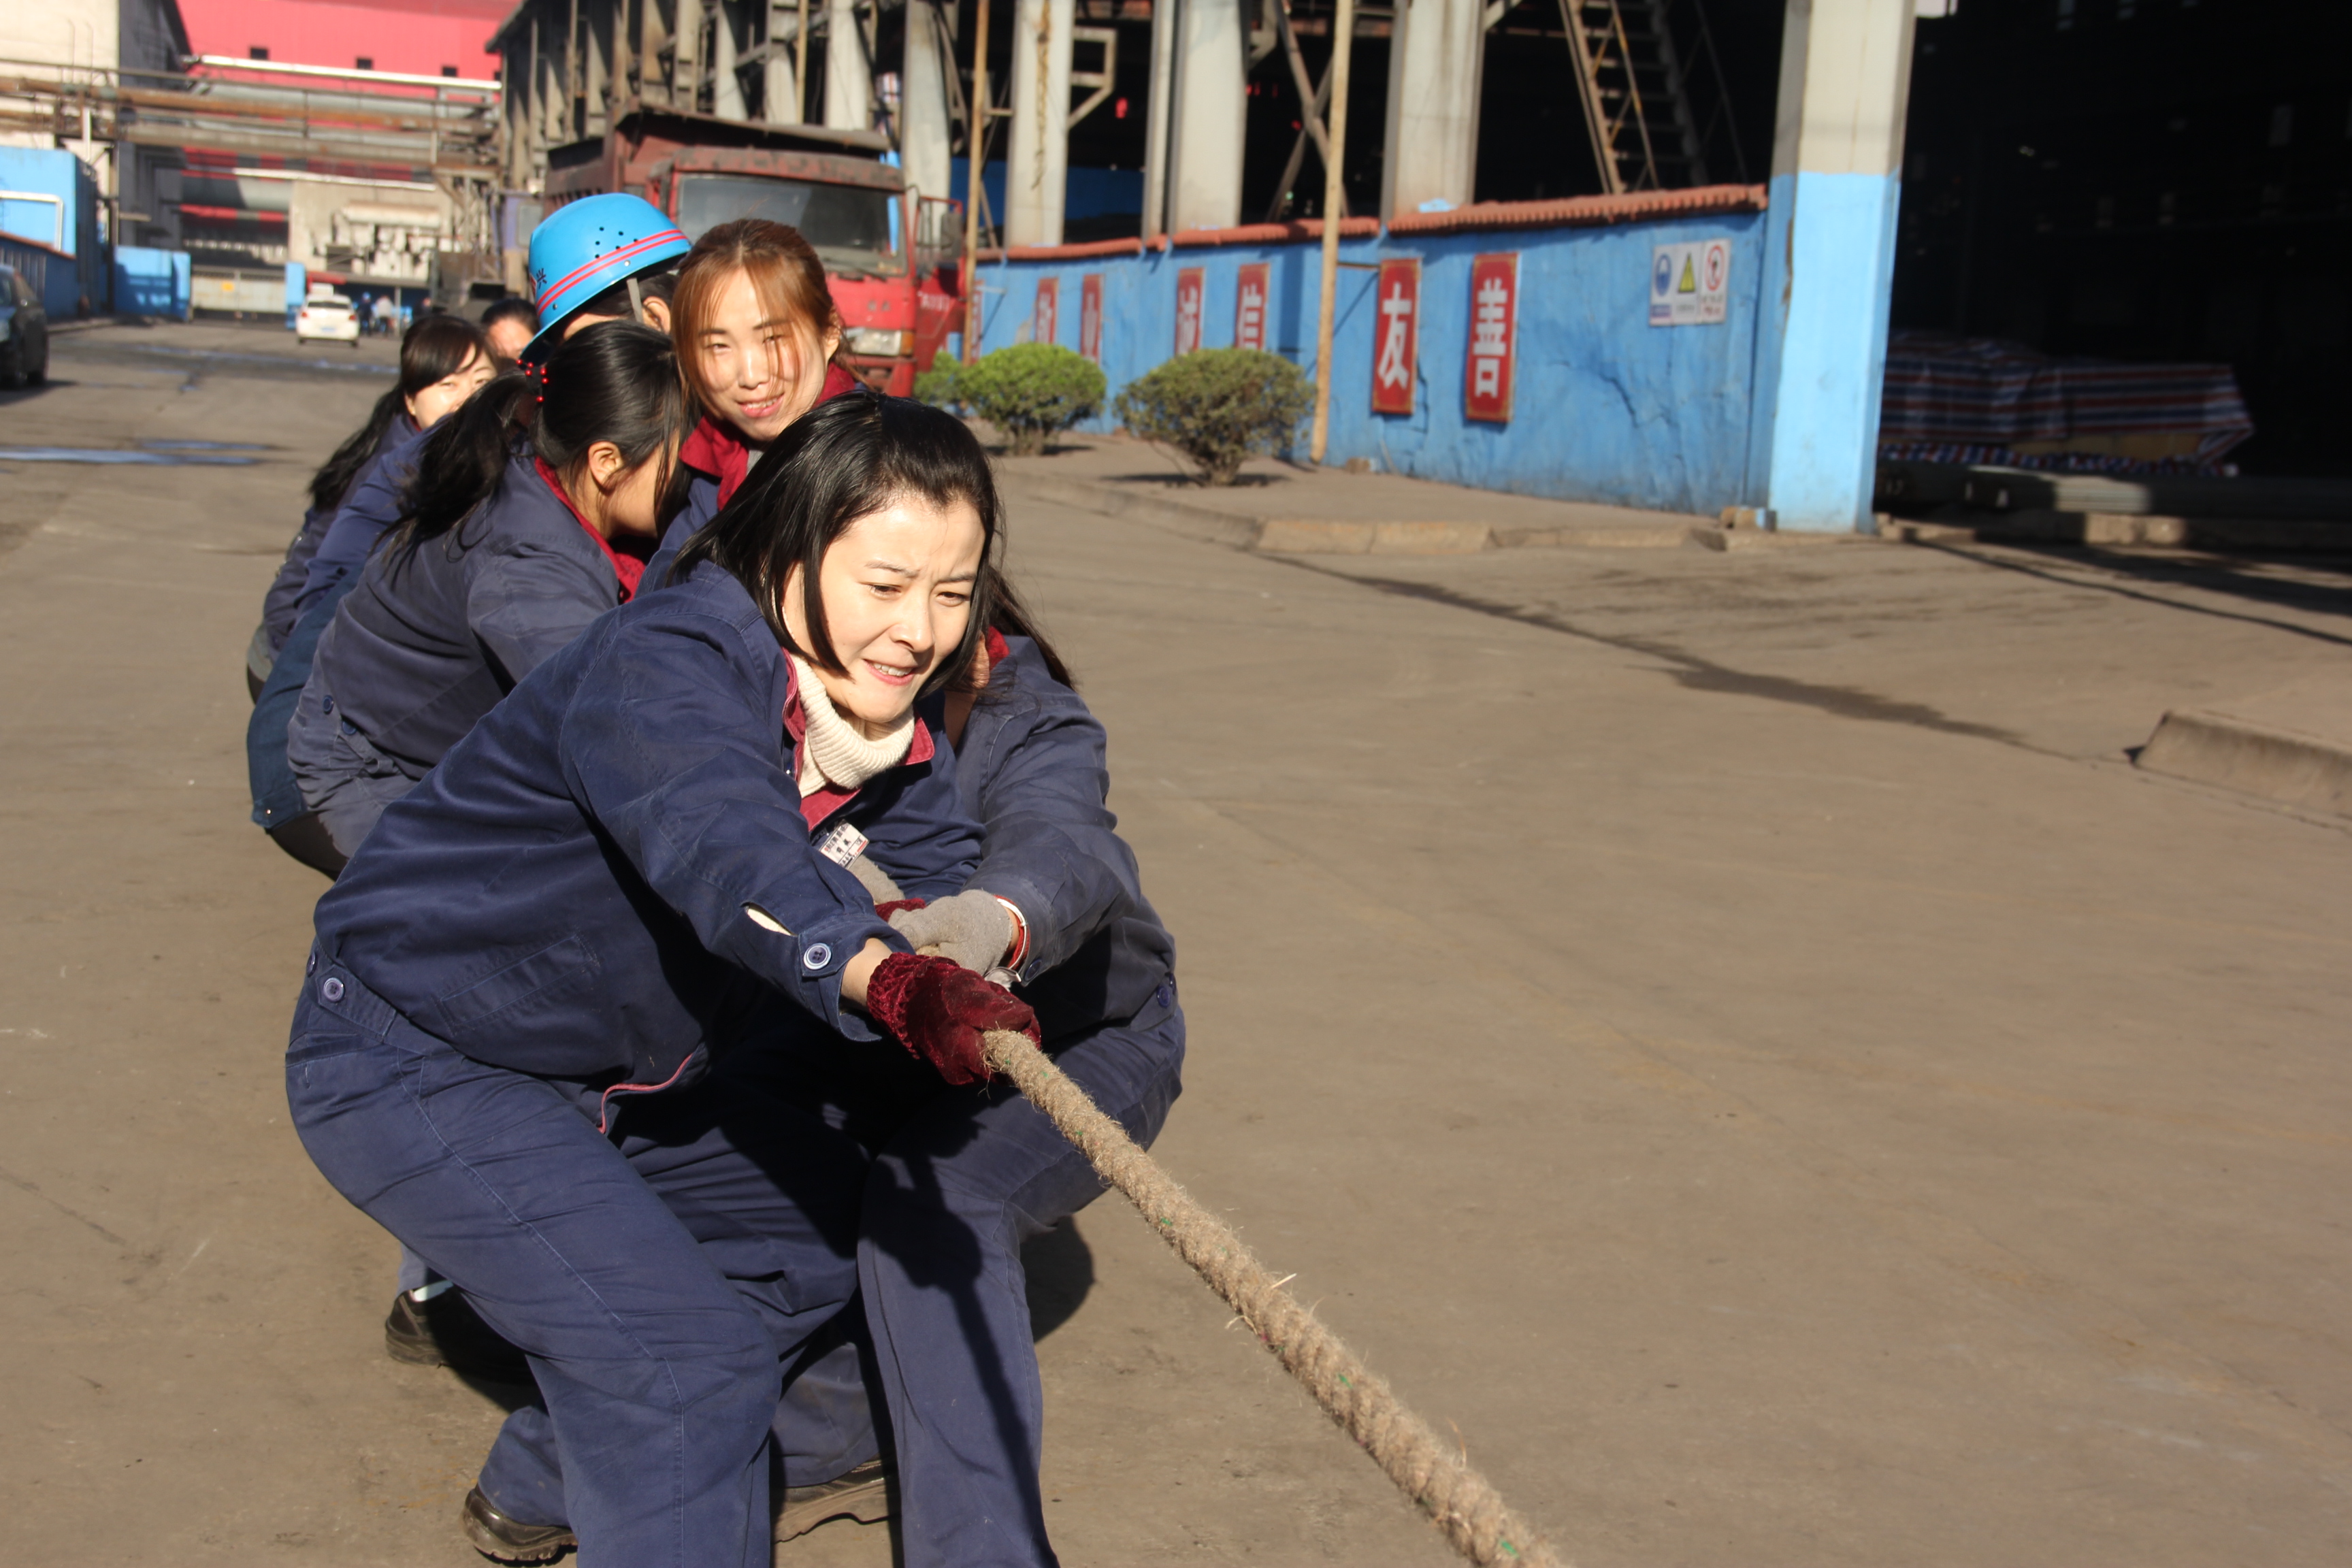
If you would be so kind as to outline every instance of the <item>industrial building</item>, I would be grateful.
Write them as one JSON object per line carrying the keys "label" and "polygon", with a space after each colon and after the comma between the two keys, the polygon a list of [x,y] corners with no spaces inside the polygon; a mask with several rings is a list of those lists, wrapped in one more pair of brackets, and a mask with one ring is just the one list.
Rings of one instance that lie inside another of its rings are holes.
{"label": "industrial building", "polygon": [[[1708,511],[1738,506],[1789,528],[1867,529],[1887,496],[1889,462],[2189,477],[2340,475],[2347,229],[2352,206],[2352,19],[2316,0],[1370,0],[1350,7],[1334,456],[1493,488]],[[69,147],[93,175],[99,228],[234,269],[285,267],[411,289],[513,286],[523,237],[550,197],[549,170],[642,109],[723,142],[735,127],[811,127],[898,164],[909,190],[973,207],[971,352],[1046,331],[1126,379],[1184,347],[1256,342],[1311,365],[1339,0],[155,0],[47,45],[8,44],[53,69],[166,69],[287,122],[268,134],[148,107],[146,141],[121,139],[59,94],[9,121],[17,136]],[[370,97],[405,92],[438,107],[362,135]],[[0,197],[0,227],[26,236],[57,216]]]}

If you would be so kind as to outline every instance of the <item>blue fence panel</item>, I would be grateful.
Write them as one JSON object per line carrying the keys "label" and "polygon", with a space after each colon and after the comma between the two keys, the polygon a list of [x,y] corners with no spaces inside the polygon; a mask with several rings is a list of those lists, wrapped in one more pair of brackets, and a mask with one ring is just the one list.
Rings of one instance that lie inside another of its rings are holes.
{"label": "blue fence panel", "polygon": [[[1368,458],[1387,472],[1536,496],[1709,514],[1727,504],[1755,502],[1749,434],[1758,408],[1756,351],[1764,269],[1765,214],[1738,211],[1612,226],[1345,238],[1336,300],[1332,417],[1327,461]],[[1202,346],[1232,345],[1239,266],[1271,263],[1267,345],[1313,374],[1319,248],[1292,243],[1184,247],[1102,258],[985,262],[976,271],[983,295],[982,352],[1030,338],[1038,281],[1059,279],[1056,341],[1078,346],[1084,276],[1103,276],[1102,363],[1113,393],[1172,356],[1179,273],[1199,267],[1205,281]],[[1499,426],[1464,416],[1472,258],[1495,252],[1519,256],[1513,418]],[[1409,416],[1374,416],[1370,406],[1375,342],[1373,264],[1391,257],[1419,257],[1423,268],[1415,411]],[[1654,247],[1726,237],[1733,247],[1724,322],[1654,328],[1647,310]],[[1107,411],[1086,426],[1101,432],[1116,426]]]}
{"label": "blue fence panel", "polygon": [[192,276],[189,254],[148,247],[117,246],[113,251],[114,309],[118,313],[185,321],[191,314]]}

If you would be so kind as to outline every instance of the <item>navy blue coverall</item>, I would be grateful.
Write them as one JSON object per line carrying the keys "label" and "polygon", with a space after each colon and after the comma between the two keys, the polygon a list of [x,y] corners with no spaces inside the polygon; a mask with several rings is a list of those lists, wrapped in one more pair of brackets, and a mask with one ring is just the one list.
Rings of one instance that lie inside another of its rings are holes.
{"label": "navy blue coverall", "polygon": [[[951,1089],[886,1054],[828,1053],[810,1030],[791,1028],[776,1050],[737,1058],[745,1077],[819,1115],[871,1151],[857,1254],[865,1317],[898,1473],[907,1568],[1054,1563],[1038,1490],[1044,1407],[1019,1248],[1105,1190],[1085,1156],[1009,1085]],[[1052,679],[1029,639],[1011,637],[956,750],[956,781],[964,810],[984,826],[986,852],[970,884],[1010,900],[1024,912],[1032,941],[1015,992],[1032,1004],[1056,1064],[1143,1144],[1154,1141],[1178,1093],[1186,1035],[1173,980],[1174,944],[1140,889],[1136,860],[1108,807],[1105,732],[1076,693]],[[859,1396],[854,1342],[811,1361],[788,1389],[776,1429],[789,1482],[798,1486],[832,1479],[880,1449]]]}
{"label": "navy blue coverall", "polygon": [[[329,1182],[461,1288],[482,1318],[529,1355],[541,1398],[510,1415],[480,1476],[483,1493],[509,1518],[572,1528],[584,1568],[770,1563],[767,1446],[786,1359],[851,1296],[862,1155],[816,1118],[709,1071],[746,1048],[740,1026],[778,994],[803,1011],[842,1056],[905,1056],[841,1000],[840,971],[869,937],[906,951],[854,876],[815,851],[783,726],[792,674],[764,618],[740,583],[706,563],[683,584],[622,606],[525,679],[383,818],[316,910],[317,941],[293,1026],[286,1071],[293,1123]],[[964,885],[979,856],[978,827],[964,816],[934,703],[911,753],[835,811],[866,836],[866,854],[909,891],[938,897]]]}
{"label": "navy blue coverall", "polygon": [[404,795],[522,678],[572,641],[596,617],[627,597],[608,549],[579,521],[527,455],[511,460],[497,491],[457,529],[415,547],[376,551],[318,643],[310,673],[287,731],[288,754],[307,806],[318,814],[336,848],[349,857],[387,805]]}
{"label": "navy blue coverall", "polygon": [[283,647],[310,596],[307,586],[311,578],[311,569],[334,521],[358,491],[360,484],[383,457],[412,443],[422,432],[406,412],[398,412],[388,422],[360,476],[333,507],[306,509],[302,525],[289,545],[269,589],[266,592],[262,617],[249,658],[249,670],[257,679],[267,679],[268,663]]}
{"label": "navy blue coverall", "polygon": [[288,757],[287,734],[320,639],[375,544],[404,517],[421,432],[403,415],[392,427],[401,435],[385,442],[362,468],[331,521],[305,545],[315,513],[307,519],[265,603],[262,637],[268,637],[276,616],[288,618],[288,631],[273,642],[274,660],[257,695],[247,740],[254,822],[275,834],[309,812]]}

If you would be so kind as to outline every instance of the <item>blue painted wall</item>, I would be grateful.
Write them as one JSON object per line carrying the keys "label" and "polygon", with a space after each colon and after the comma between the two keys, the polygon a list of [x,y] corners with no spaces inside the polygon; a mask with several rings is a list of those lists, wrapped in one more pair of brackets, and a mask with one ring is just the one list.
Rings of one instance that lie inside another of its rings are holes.
{"label": "blue painted wall", "polygon": [[191,257],[186,253],[152,248],[117,246],[113,251],[113,308],[119,313],[185,321],[191,315],[192,291]]}
{"label": "blue painted wall", "polygon": [[1793,175],[1792,231],[1787,242],[1786,328],[1780,350],[1769,472],[1769,503],[1781,528],[1817,531],[1869,531],[1874,528],[1871,505],[1887,341],[1899,181],[1891,175],[1801,171]]}
{"label": "blue painted wall", "polygon": [[[1595,227],[1368,237],[1342,242],[1342,262],[1370,264],[1387,257],[1419,256],[1423,269],[1416,412],[1408,418],[1370,414],[1374,271],[1343,266],[1337,290],[1333,413],[1327,462],[1370,458],[1384,471],[1536,496],[1711,514],[1728,504],[1761,505],[1764,481],[1755,428],[1759,398],[1757,359],[1768,214],[1740,213]],[[1205,269],[1204,347],[1232,345],[1238,266],[1271,262],[1268,345],[1313,374],[1319,249],[1298,244],[1188,248],[1076,261],[983,263],[976,275],[983,293],[983,352],[1027,339],[1038,279],[1060,279],[1057,342],[1077,347],[1083,276],[1097,271],[1104,277],[1103,365],[1113,393],[1172,355],[1177,272],[1194,266]],[[1514,418],[1504,426],[1467,421],[1463,415],[1473,257],[1515,250],[1521,259]],[[1647,313],[1653,247],[1723,237],[1734,242],[1727,321],[1717,326],[1650,327]],[[1114,428],[1108,414],[1088,427]]]}
{"label": "blue painted wall", "polygon": [[[63,264],[53,259],[45,270],[44,305],[52,319],[72,319],[85,297],[94,311],[108,309],[108,280],[100,228],[96,183],[89,168],[67,150],[0,147],[0,188],[59,196],[64,204],[63,251],[76,259]],[[0,232],[56,246],[58,208],[46,202],[0,201]]]}

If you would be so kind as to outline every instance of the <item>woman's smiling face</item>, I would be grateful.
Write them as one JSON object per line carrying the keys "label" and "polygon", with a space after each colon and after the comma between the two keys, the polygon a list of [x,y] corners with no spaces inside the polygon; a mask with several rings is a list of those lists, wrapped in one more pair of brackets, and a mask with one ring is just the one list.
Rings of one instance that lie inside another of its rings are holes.
{"label": "woman's smiling face", "polygon": [[495,370],[489,359],[476,350],[453,374],[406,396],[406,412],[420,429],[429,429],[467,400],[492,378]]}
{"label": "woman's smiling face", "polygon": [[[827,549],[821,564],[818,585],[831,643],[843,667],[839,673],[819,669],[818,678],[836,711],[870,739],[878,738],[905,720],[926,679],[941,659],[953,655],[964,637],[985,540],[980,516],[971,502],[959,499],[943,506],[918,494],[906,494],[853,521]],[[785,625],[801,647],[812,646],[803,604],[802,569],[795,567],[785,581],[782,605]]]}
{"label": "woman's smiling face", "polygon": [[812,323],[775,313],[762,298],[748,271],[739,268],[718,289],[709,324],[689,350],[699,358],[700,383],[720,414],[749,442],[764,445],[814,406],[824,385],[826,363],[840,342],[837,329],[821,340]]}

